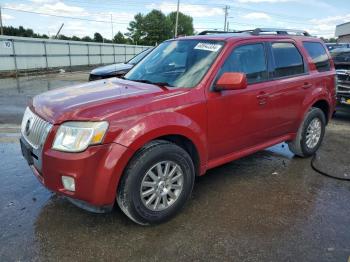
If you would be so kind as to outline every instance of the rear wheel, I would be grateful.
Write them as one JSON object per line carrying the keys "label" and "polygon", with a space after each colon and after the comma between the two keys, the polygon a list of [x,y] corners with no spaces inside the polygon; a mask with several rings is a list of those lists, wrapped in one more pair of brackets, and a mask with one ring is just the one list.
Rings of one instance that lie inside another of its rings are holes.
{"label": "rear wheel", "polygon": [[321,109],[317,108],[311,108],[309,112],[306,115],[298,131],[296,138],[292,141],[288,143],[289,149],[296,155],[302,157],[308,157],[312,155],[317,151],[321,144],[325,133],[326,117],[324,113]]}
{"label": "rear wheel", "polygon": [[167,221],[180,211],[190,196],[194,182],[194,166],[191,158],[185,150],[175,144],[161,140],[156,140],[142,148],[133,158],[126,169],[121,182],[117,195],[117,200],[118,204],[125,214],[135,222],[144,225],[155,224]]}

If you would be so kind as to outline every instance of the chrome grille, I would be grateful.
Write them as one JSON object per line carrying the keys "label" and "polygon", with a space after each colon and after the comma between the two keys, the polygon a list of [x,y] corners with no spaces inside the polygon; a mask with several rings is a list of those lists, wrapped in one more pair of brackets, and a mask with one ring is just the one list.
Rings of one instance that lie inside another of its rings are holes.
{"label": "chrome grille", "polygon": [[337,82],[337,92],[340,93],[350,93],[350,70],[337,70],[337,77],[338,81]]}
{"label": "chrome grille", "polygon": [[22,135],[25,139],[33,148],[37,149],[44,143],[49,132],[52,127],[52,125],[35,114],[27,107],[24,114],[21,126],[21,131]]}

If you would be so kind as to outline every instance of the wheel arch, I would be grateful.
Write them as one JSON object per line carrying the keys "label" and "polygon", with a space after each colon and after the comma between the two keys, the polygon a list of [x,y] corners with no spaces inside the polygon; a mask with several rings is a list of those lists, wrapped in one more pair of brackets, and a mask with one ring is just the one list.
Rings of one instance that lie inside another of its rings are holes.
{"label": "wheel arch", "polygon": [[310,109],[311,108],[313,107],[321,109],[322,111],[325,115],[326,119],[326,123],[328,123],[330,118],[330,106],[328,102],[326,102],[328,101],[324,99],[320,99],[316,101],[311,105]]}
{"label": "wheel arch", "polygon": [[207,160],[206,131],[205,124],[201,124],[194,121],[186,115],[176,112],[162,112],[143,117],[126,128],[115,138],[114,142],[124,146],[136,152],[152,141],[157,140],[165,140],[173,143],[181,147],[189,153],[193,160],[196,168],[196,174],[204,174]]}
{"label": "wheel arch", "polygon": [[196,176],[197,176],[203,173],[203,168],[206,164],[206,149],[203,143],[197,138],[195,136],[191,131],[185,130],[178,128],[176,132],[167,132],[167,130],[157,129],[143,135],[139,137],[134,141],[129,146],[135,153],[142,149],[146,145],[156,140],[164,140],[173,143],[177,145],[183,149],[189,154],[193,161],[196,170]]}

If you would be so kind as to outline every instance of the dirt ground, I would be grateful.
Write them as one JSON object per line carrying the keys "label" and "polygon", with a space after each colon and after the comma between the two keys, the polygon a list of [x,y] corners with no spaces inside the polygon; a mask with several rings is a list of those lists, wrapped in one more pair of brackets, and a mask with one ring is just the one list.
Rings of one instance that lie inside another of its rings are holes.
{"label": "dirt ground", "polygon": [[[180,214],[168,223],[151,227],[142,227],[133,223],[117,208],[110,214],[92,214],[79,209],[63,198],[48,191],[37,181],[21,155],[18,142],[20,120],[26,103],[25,97],[53,88],[86,81],[87,73],[47,76],[39,79],[21,79],[19,89],[16,82],[0,79],[0,158],[3,162],[0,174],[0,261],[94,261],[98,260],[113,261],[329,261],[348,261],[350,254],[350,182],[333,179],[319,174],[310,167],[311,159],[302,159],[294,157],[285,144],[280,144],[266,150],[211,170],[204,176],[197,179],[191,200]],[[341,109],[328,126],[324,142],[315,161],[315,165],[330,174],[342,175],[350,171],[349,153],[350,143],[350,110]]]}

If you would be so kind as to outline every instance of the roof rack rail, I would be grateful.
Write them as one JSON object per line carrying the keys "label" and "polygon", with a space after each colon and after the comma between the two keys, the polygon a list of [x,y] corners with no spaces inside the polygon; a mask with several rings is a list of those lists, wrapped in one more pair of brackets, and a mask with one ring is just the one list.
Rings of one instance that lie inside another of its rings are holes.
{"label": "roof rack rail", "polygon": [[255,28],[257,29],[238,31],[237,33],[249,32],[250,33],[253,35],[273,34],[282,35],[287,35],[306,36],[311,36],[307,31],[301,30],[289,29],[271,28]]}
{"label": "roof rack rail", "polygon": [[253,29],[238,31],[231,31],[231,32],[215,30],[206,30],[199,33],[197,34],[200,35],[221,34],[247,33],[249,33],[252,35],[271,35],[269,34],[278,35],[284,35],[305,36],[311,36],[307,31],[301,30],[290,29],[270,28],[255,28],[257,29]]}
{"label": "roof rack rail", "polygon": [[204,31],[203,31],[197,34],[200,35],[205,35],[216,34],[231,33],[226,31],[212,30],[206,30]]}

